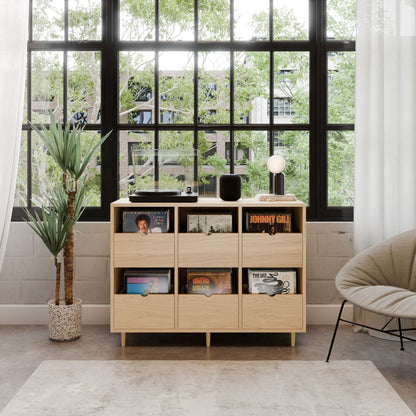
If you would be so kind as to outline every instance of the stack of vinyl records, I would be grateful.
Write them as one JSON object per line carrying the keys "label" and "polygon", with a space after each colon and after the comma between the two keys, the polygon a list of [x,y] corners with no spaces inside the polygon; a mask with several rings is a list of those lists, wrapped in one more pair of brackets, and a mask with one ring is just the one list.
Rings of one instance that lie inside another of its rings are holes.
{"label": "stack of vinyl records", "polygon": [[151,293],[170,293],[171,289],[171,273],[170,269],[127,269],[124,273],[127,294],[140,294],[144,296]]}

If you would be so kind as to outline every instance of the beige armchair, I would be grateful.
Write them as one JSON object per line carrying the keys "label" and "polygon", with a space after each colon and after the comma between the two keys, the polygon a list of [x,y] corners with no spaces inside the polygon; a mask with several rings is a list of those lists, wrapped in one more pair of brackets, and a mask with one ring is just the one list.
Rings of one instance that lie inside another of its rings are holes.
{"label": "beige armchair", "polygon": [[[363,251],[351,259],[340,271],[336,277],[336,288],[344,299],[340,309],[326,361],[328,362],[330,357],[338,327],[340,321],[346,322],[399,337],[402,351],[404,349],[403,344],[404,339],[416,341],[412,338],[403,335],[404,331],[415,330],[416,328],[401,328],[401,318],[416,319],[416,230],[412,230],[390,238]],[[380,329],[374,328],[360,323],[341,319],[343,308],[347,301],[360,308],[392,318]],[[395,317],[398,321],[398,329],[390,330],[385,329]]]}

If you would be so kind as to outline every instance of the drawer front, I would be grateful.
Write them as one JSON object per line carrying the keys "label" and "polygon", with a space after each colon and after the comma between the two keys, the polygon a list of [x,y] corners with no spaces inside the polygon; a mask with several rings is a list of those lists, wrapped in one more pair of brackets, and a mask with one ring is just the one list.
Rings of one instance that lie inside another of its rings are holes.
{"label": "drawer front", "polygon": [[184,233],[179,235],[178,240],[178,251],[179,267],[238,267],[238,234],[230,233],[220,233],[208,235],[201,233]]}
{"label": "drawer front", "polygon": [[174,329],[174,295],[168,294],[151,294],[146,296],[136,295],[114,295],[113,313],[114,321],[114,330],[119,330],[164,329]]}
{"label": "drawer front", "polygon": [[302,259],[303,235],[297,233],[277,234],[273,235],[253,233],[251,234],[247,233],[242,235],[242,249],[243,267],[302,267]]}
{"label": "drawer front", "polygon": [[195,294],[196,295],[179,295],[178,308],[178,325],[179,329],[199,329],[203,330],[220,329],[238,329],[238,295],[220,295],[222,294],[208,296]]}
{"label": "drawer front", "polygon": [[304,330],[303,325],[303,295],[278,295],[270,296],[266,294],[248,294],[243,296],[242,303],[243,301],[243,329],[251,329],[259,330],[263,329],[288,330]]}
{"label": "drawer front", "polygon": [[170,233],[163,233],[143,235],[138,233],[120,233],[114,235],[114,267],[155,267],[155,260],[157,260],[156,267],[174,267],[174,234]]}

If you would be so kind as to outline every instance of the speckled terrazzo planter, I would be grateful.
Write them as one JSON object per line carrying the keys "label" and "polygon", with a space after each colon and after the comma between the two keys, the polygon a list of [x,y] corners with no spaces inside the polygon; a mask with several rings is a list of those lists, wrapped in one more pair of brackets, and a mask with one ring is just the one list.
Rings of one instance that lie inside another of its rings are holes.
{"label": "speckled terrazzo planter", "polygon": [[49,300],[48,305],[49,323],[48,327],[49,333],[49,339],[53,341],[71,341],[77,339],[81,336],[81,326],[82,304],[81,300],[74,298],[73,305],[65,305],[63,300],[60,301],[60,305],[55,305],[55,300]]}

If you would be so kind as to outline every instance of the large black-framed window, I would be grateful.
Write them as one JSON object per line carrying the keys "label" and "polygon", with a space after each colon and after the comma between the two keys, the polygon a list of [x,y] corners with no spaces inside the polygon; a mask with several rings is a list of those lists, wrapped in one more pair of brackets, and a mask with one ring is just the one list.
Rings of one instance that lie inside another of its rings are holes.
{"label": "large black-framed window", "polygon": [[[355,46],[352,17],[355,0],[348,0],[351,10],[336,10],[336,3],[329,0],[259,0],[256,4],[258,14],[254,29],[242,17],[246,12],[243,1],[223,0],[216,2],[191,0],[180,3],[184,9],[171,8],[175,0],[95,0],[86,2],[71,0],[30,0],[27,89],[24,122],[22,130],[22,148],[14,220],[21,219],[24,206],[33,207],[42,190],[42,181],[50,170],[38,148],[38,142],[29,123],[47,122],[47,110],[52,109],[61,119],[83,124],[87,140],[94,134],[112,132],[92,168],[93,184],[91,191],[95,197],[83,216],[84,220],[109,220],[109,203],[144,183],[132,169],[132,146],[143,149],[196,150],[192,166],[193,186],[203,192],[209,182],[208,197],[216,193],[219,175],[228,172],[243,175],[243,191],[249,196],[270,191],[271,177],[265,169],[265,159],[275,153],[283,154],[287,162],[287,192],[295,193],[308,204],[307,215],[309,221],[338,221],[352,220],[354,114],[352,105],[345,107],[345,101],[352,102],[354,93],[353,67]],[[175,179],[175,187],[185,177],[184,170],[172,171],[172,163],[166,163],[168,175]],[[294,5],[292,15],[283,15],[281,6]],[[40,15],[40,7],[53,3],[53,10]],[[146,13],[136,11],[141,3],[146,3]]]}

